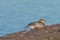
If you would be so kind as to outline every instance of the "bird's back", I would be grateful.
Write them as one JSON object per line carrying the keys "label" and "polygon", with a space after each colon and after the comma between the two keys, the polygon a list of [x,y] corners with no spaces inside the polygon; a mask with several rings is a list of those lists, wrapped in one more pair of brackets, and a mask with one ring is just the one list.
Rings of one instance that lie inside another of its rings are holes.
{"label": "bird's back", "polygon": [[36,22],[31,22],[33,23],[29,23],[25,28],[27,28],[32,25],[35,25]]}
{"label": "bird's back", "polygon": [[24,28],[33,28],[31,29],[36,28],[41,28],[45,26],[45,24],[43,23],[37,22],[33,22],[29,24]]}

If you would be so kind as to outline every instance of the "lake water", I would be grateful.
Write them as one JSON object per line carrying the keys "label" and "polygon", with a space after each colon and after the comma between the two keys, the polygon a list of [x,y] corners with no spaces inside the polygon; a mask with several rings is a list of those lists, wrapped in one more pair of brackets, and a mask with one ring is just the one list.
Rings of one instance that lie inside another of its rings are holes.
{"label": "lake water", "polygon": [[3,35],[10,34],[11,33],[20,31],[25,30],[24,27],[31,22],[37,21],[38,20],[42,18],[48,21],[45,23],[48,25],[59,23],[60,23],[60,0],[0,0],[0,36],[5,36]]}

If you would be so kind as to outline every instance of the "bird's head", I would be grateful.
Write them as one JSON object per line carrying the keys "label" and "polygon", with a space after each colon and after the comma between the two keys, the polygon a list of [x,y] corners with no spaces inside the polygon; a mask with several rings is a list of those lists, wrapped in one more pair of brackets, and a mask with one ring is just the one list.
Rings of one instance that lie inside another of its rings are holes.
{"label": "bird's head", "polygon": [[40,18],[39,22],[43,23],[47,21],[43,19],[41,19]]}

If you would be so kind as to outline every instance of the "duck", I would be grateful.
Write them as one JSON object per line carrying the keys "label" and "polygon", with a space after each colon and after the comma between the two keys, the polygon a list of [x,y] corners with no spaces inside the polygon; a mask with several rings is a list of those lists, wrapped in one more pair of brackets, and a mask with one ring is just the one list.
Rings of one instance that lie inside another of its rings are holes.
{"label": "duck", "polygon": [[47,21],[43,19],[41,19],[35,22],[30,23],[26,26],[28,27],[24,27],[27,28],[33,29],[38,28],[43,28],[45,25],[44,21],[45,22]]}

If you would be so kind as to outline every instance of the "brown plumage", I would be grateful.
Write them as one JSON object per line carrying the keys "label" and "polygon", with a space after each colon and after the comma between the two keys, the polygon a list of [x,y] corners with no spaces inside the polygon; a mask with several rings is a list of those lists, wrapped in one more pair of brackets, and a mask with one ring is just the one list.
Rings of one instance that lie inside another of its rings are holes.
{"label": "brown plumage", "polygon": [[28,26],[24,28],[29,28],[33,29],[37,28],[41,28],[45,26],[44,22],[46,21],[43,19],[38,20],[37,22],[33,22],[27,25]]}

